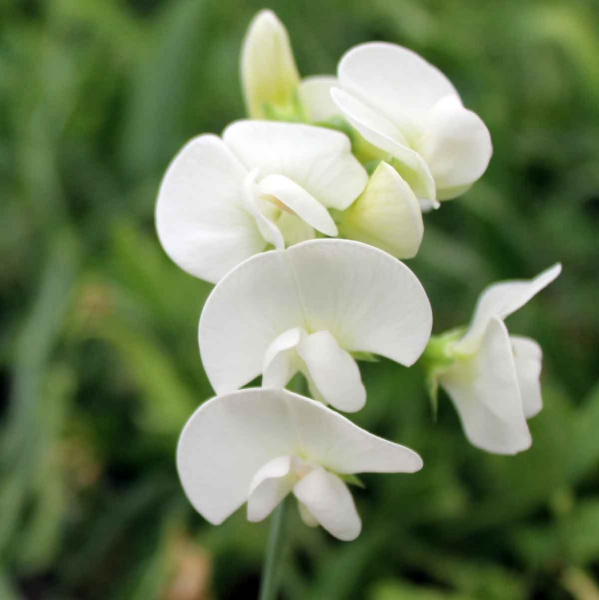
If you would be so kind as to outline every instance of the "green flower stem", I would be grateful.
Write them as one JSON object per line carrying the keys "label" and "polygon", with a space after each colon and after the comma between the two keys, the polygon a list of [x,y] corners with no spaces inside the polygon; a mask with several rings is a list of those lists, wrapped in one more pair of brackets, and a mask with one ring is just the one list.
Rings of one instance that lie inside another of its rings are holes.
{"label": "green flower stem", "polygon": [[[259,600],[276,600],[279,580],[279,568],[282,552],[284,522],[286,507],[288,503],[287,498],[284,498],[273,512],[270,518],[271,522],[264,566],[263,567]],[[297,374],[292,382],[291,389],[298,394],[307,395],[307,383],[303,375]]]}
{"label": "green flower stem", "polygon": [[263,568],[259,600],[276,600],[278,587],[279,578],[278,578],[283,538],[284,520],[287,501],[284,499],[274,511],[271,517],[270,529],[265,561]]}

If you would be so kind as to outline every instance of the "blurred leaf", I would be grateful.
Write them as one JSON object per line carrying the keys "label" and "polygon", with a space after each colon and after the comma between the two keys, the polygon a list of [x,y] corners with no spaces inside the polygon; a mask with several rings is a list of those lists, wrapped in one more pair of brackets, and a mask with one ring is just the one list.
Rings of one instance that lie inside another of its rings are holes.
{"label": "blurred leaf", "polygon": [[469,596],[450,592],[426,586],[419,586],[393,581],[377,584],[369,595],[369,600],[475,600],[475,596]]}
{"label": "blurred leaf", "polygon": [[587,475],[592,468],[596,470],[599,466],[599,445],[596,434],[599,430],[599,385],[595,385],[583,403],[575,418],[573,439],[573,445],[571,449],[570,478],[572,482],[576,482],[581,478]]}
{"label": "blurred leaf", "polygon": [[59,553],[65,520],[70,509],[60,452],[60,437],[64,432],[70,406],[75,390],[75,374],[69,366],[62,364],[52,366],[47,378],[43,403],[40,407],[38,422],[40,426],[38,432],[39,455],[36,469],[33,492],[35,496],[26,524],[21,529],[17,545],[18,551],[17,558],[21,571],[28,573],[36,573],[48,568]]}
{"label": "blurred leaf", "polygon": [[146,431],[176,436],[201,399],[182,380],[165,349],[161,348],[158,342],[142,330],[135,331],[116,320],[107,320],[101,325],[98,335],[113,345],[121,354],[123,363],[133,379],[137,388],[141,391],[140,399],[142,403],[140,414],[140,425]]}
{"label": "blurred leaf", "polygon": [[44,380],[47,375],[48,364],[67,308],[78,259],[76,247],[68,235],[57,239],[48,258],[39,292],[29,317],[24,325],[17,342],[10,410],[3,434],[2,473],[8,474],[0,492],[0,505],[3,516],[0,529],[0,548],[4,550],[18,527],[33,478],[48,450],[44,444],[43,429],[43,415]]}
{"label": "blurred leaf", "polygon": [[197,73],[195,66],[202,65],[209,38],[208,33],[210,26],[209,14],[210,4],[208,0],[179,0],[165,5],[155,24],[156,30],[152,36],[156,42],[147,55],[137,66],[133,81],[130,98],[125,120],[122,140],[123,158],[127,167],[135,174],[143,174],[157,167],[164,166],[173,151],[187,136],[182,118],[192,75]]}

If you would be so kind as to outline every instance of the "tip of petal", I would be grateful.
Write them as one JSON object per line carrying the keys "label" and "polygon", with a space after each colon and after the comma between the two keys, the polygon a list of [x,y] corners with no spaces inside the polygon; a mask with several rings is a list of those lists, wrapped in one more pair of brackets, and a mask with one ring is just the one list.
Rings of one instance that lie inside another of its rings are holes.
{"label": "tip of petal", "polygon": [[539,277],[543,277],[547,279],[549,283],[553,282],[562,272],[562,264],[558,262],[548,269],[542,273]]}
{"label": "tip of petal", "polygon": [[262,9],[257,13],[252,20],[252,24],[263,22],[272,25],[279,26],[283,25],[281,21],[278,17],[275,12],[270,9]]}
{"label": "tip of petal", "polygon": [[415,452],[413,452],[413,463],[412,467],[410,471],[407,472],[412,473],[414,473],[419,471],[424,467],[424,463],[423,460],[419,454]]}

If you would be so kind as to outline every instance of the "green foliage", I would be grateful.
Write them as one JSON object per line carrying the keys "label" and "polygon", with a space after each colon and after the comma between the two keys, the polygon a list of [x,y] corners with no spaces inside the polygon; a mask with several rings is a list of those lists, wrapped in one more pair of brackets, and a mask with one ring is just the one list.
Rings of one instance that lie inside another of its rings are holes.
{"label": "green foliage", "polygon": [[[239,514],[217,529],[202,521],[186,502],[175,473],[174,454],[179,428],[198,404],[213,395],[197,354],[197,320],[210,287],[182,273],[162,254],[153,227],[154,203],[160,176],[183,141],[206,130],[216,132],[243,115],[237,61],[243,32],[260,3],[229,0],[35,0],[0,3],[0,268],[1,312],[0,364],[6,399],[0,433],[0,598],[205,598],[210,584],[217,598],[254,597],[268,525],[251,525]],[[495,279],[529,277],[561,259],[564,275],[508,323],[513,332],[537,338],[544,349],[544,411],[532,421],[533,449],[515,458],[491,456],[468,446],[448,397],[440,393],[437,423],[432,420],[423,373],[384,361],[361,363],[370,400],[354,420],[374,432],[417,449],[425,459],[425,470],[410,476],[368,475],[354,493],[365,526],[361,538],[350,544],[337,543],[321,531],[305,528],[291,509],[282,589],[286,599],[459,600],[596,598],[599,561],[599,387],[596,381],[599,359],[598,198],[599,180],[599,7],[596,0],[508,0],[501,2],[374,0],[368,2],[275,0],[269,4],[287,25],[303,74],[331,73],[342,51],[365,40],[382,39],[407,45],[437,64],[455,83],[465,100],[490,126],[495,152],[488,174],[463,197],[426,216],[424,244],[411,265],[431,296],[436,334],[467,322],[480,289]],[[181,595],[185,583],[191,585],[191,595]]]}

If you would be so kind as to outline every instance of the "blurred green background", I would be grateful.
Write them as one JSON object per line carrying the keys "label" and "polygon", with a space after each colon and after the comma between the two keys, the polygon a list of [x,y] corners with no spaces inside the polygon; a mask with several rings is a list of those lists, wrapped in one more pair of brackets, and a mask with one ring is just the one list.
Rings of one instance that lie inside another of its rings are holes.
{"label": "blurred green background", "polygon": [[[0,599],[247,599],[256,595],[268,524],[247,525],[242,511],[219,528],[207,525],[189,506],[178,483],[173,456],[180,427],[196,406],[213,394],[201,367],[196,340],[197,320],[210,287],[184,274],[163,255],[152,226],[156,190],[167,163],[185,140],[204,131],[216,132],[243,115],[237,58],[245,28],[262,3],[231,0],[0,0],[0,250],[2,410],[0,476]],[[284,599],[456,600],[599,599],[599,243],[599,3],[591,1],[370,0],[353,3],[339,0],[280,1],[269,3],[287,25],[302,74],[332,73],[341,54],[355,43],[383,39],[407,45],[437,65],[454,81],[466,104],[480,114],[491,129],[495,150],[490,170],[467,195],[426,216],[425,240],[419,256],[410,263],[430,294],[437,332],[467,322],[481,287],[500,278],[530,277],[560,259],[565,266],[561,278],[509,321],[510,331],[537,338],[544,348],[544,411],[531,422],[534,448],[514,458],[490,456],[468,445],[448,398],[441,396],[438,421],[434,424],[419,368],[408,370],[388,362],[362,365],[370,402],[354,420],[374,432],[413,447],[424,456],[425,470],[414,476],[365,476],[367,489],[354,491],[365,529],[358,541],[344,545],[320,530],[309,530],[291,510],[281,592]]]}

